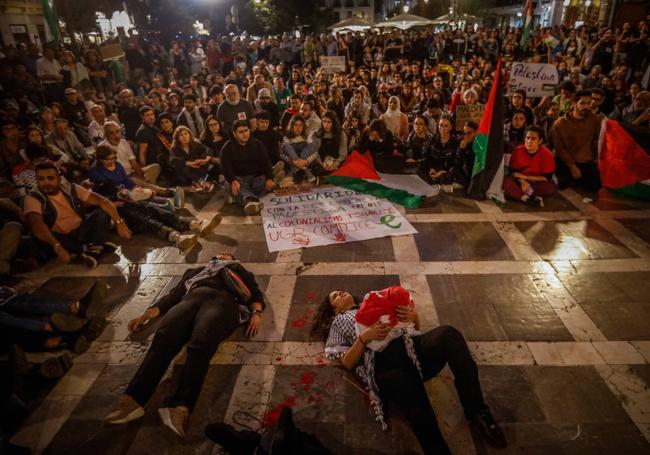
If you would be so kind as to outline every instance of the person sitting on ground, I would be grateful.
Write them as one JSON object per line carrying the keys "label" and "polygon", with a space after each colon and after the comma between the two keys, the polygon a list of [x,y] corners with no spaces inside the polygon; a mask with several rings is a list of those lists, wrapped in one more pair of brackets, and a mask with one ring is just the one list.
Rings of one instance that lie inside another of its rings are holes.
{"label": "person sitting on ground", "polygon": [[258,127],[252,134],[252,138],[256,139],[264,145],[271,163],[272,163],[273,176],[277,187],[282,182],[286,175],[284,171],[284,161],[282,161],[280,154],[280,146],[283,136],[277,129],[270,129],[270,114],[264,110],[256,114],[257,125]]}
{"label": "person sitting on ground", "polygon": [[503,188],[506,195],[515,200],[520,200],[527,204],[540,207],[544,206],[543,197],[552,195],[555,191],[555,185],[552,181],[552,177],[555,170],[555,163],[553,154],[549,149],[542,145],[543,139],[543,130],[537,126],[526,127],[525,138],[525,143],[515,148],[510,159],[510,174],[504,177]]}
{"label": "person sitting on ground", "polygon": [[340,290],[330,292],[318,309],[312,328],[312,336],[325,340],[325,355],[332,359],[339,359],[342,365],[349,370],[355,370],[364,382],[377,418],[383,429],[387,428],[384,413],[384,403],[393,402],[406,419],[426,454],[451,454],[438,426],[436,417],[425,388],[424,383],[437,375],[447,363],[454,376],[454,381],[465,415],[491,445],[501,448],[507,445],[505,436],[495,421],[483,397],[476,363],[462,334],[453,326],[440,326],[424,333],[420,332],[419,316],[407,291],[398,285],[379,291],[372,291],[365,296],[361,306],[350,293]]}
{"label": "person sitting on ground", "polygon": [[70,130],[67,119],[59,118],[54,121],[54,131],[46,136],[46,143],[51,146],[55,147],[62,152],[61,162],[65,165],[66,173],[66,177],[72,181],[82,181],[85,177],[85,173],[92,163],[92,159],[88,154],[73,132]]}
{"label": "person sitting on ground", "polygon": [[561,191],[571,185],[575,185],[591,192],[597,192],[601,186],[601,182],[597,159],[597,153],[601,124],[601,118],[590,111],[591,97],[591,91],[583,90],[575,93],[573,100],[573,109],[557,120],[553,127],[553,143],[555,148],[556,174],[558,181],[558,186]]}
{"label": "person sitting on ground", "polygon": [[156,138],[158,142],[158,147],[159,151],[158,156],[158,162],[161,167],[161,171],[170,181],[173,171],[171,164],[171,155],[174,130],[174,119],[169,113],[163,112],[157,116],[156,121],[157,131]]}
{"label": "person sitting on ground", "polygon": [[[408,165],[415,165],[421,162],[429,155],[431,146],[433,139],[433,135],[427,130],[427,119],[422,115],[416,115],[414,121],[414,127],[407,140],[406,163]],[[426,170],[426,175],[428,175],[428,170]]]}
{"label": "person sitting on ground", "polygon": [[354,113],[345,118],[342,127],[343,130],[346,135],[348,146],[348,152],[350,152],[358,149],[360,143],[365,131],[365,125],[361,121],[360,117]]}
{"label": "person sitting on ground", "polygon": [[177,247],[183,251],[191,249],[198,241],[198,236],[204,236],[212,232],[221,221],[221,214],[217,212],[204,221],[177,216],[174,212],[174,201],[155,196],[153,192],[137,186],[125,173],[112,148],[105,146],[99,146],[96,153],[97,157],[97,164],[89,172],[89,177],[94,184],[97,192],[113,200],[124,201],[118,208],[119,213],[134,230],[134,234],[143,233],[153,233],[165,240],[175,243]]}
{"label": "person sitting on ground", "polygon": [[430,184],[437,185],[446,192],[453,192],[453,184],[456,178],[454,169],[458,162],[458,148],[459,144],[456,138],[452,134],[453,123],[451,116],[443,116],[438,123],[438,133],[435,135],[430,148],[430,153],[426,157],[422,169],[427,173],[421,172],[421,177]]}
{"label": "person sitting on ground", "polygon": [[266,112],[269,114],[270,128],[273,129],[277,128],[280,122],[280,113],[277,105],[272,99],[270,90],[265,88],[261,88],[258,93],[258,97],[253,104],[256,114],[262,112]]}
{"label": "person sitting on ground", "polygon": [[256,121],[254,117],[254,110],[251,103],[245,99],[241,99],[241,95],[238,87],[234,84],[228,84],[224,90],[227,99],[219,105],[217,112],[217,117],[223,122],[225,131],[231,131],[235,121],[240,120],[248,121],[250,129],[254,131],[257,127]]}
{"label": "person sitting on ground", "polygon": [[511,120],[504,125],[504,134],[503,138],[504,144],[504,153],[510,154],[517,147],[523,144],[527,123],[525,112],[521,110],[514,110],[510,119]]}
{"label": "person sitting on ground", "polygon": [[[25,147],[24,153],[26,160],[21,162],[14,168],[12,177],[17,193],[23,196],[31,191],[37,186],[37,182],[35,168],[38,163],[49,161],[50,157],[48,148],[42,145],[30,144]],[[69,185],[64,179],[64,184]]]}
{"label": "person sitting on ground", "polygon": [[161,171],[161,164],[155,163],[141,167],[133,152],[130,143],[121,137],[122,128],[118,124],[112,121],[107,121],[104,125],[104,134],[106,138],[99,146],[108,146],[114,150],[117,160],[124,170],[125,174],[138,186],[144,188],[154,191],[157,196],[174,199],[174,208],[183,208],[185,200],[184,190],[180,187],[176,187],[175,189],[165,188],[155,184]]}
{"label": "person sitting on ground", "polygon": [[178,126],[174,132],[172,147],[171,167],[174,171],[172,177],[174,184],[183,186],[190,185],[195,192],[210,191],[214,190],[214,184],[208,180],[208,174],[210,170],[212,158],[209,154],[209,150],[197,140],[188,127],[184,126]]}
{"label": "person sitting on ground", "polygon": [[363,101],[364,95],[363,91],[357,88],[353,93],[352,97],[348,104],[344,107],[344,117],[348,117],[350,115],[354,113],[360,118],[363,123],[367,123],[370,121],[371,113],[371,107]]}
{"label": "person sitting on ground", "polygon": [[135,142],[137,145],[137,158],[138,164],[144,174],[146,168],[148,170],[145,179],[148,183],[155,184],[161,171],[161,167],[159,163],[160,148],[158,138],[158,131],[155,125],[156,119],[156,115],[154,109],[146,105],[139,109],[142,122],[135,135]]}
{"label": "person sitting on ground", "polygon": [[322,115],[322,127],[308,137],[308,142],[313,144],[317,152],[317,166],[313,169],[317,176],[325,176],[336,170],[346,159],[348,152],[347,138],[340,125],[337,115],[334,111],[328,110]]}
{"label": "person sitting on ground", "polygon": [[283,140],[281,148],[281,155],[284,161],[289,165],[291,173],[295,181],[300,182],[306,179],[310,183],[316,182],[316,177],[310,168],[315,165],[318,157],[318,152],[317,148],[314,144],[307,141],[308,137],[305,128],[306,124],[304,118],[300,115],[296,115],[291,118],[286,135]]}
{"label": "person sitting on ground", "polygon": [[400,110],[400,102],[398,96],[390,96],[388,103],[388,110],[380,116],[380,120],[382,120],[388,129],[393,135],[395,137],[405,141],[408,137],[408,116]]}
{"label": "person sitting on ground", "polygon": [[[62,187],[59,172],[55,165],[47,162],[36,165],[37,188],[28,194],[23,201],[23,212],[30,230],[34,237],[43,244],[44,253],[49,257],[56,256],[65,263],[72,261],[71,253],[78,255],[88,267],[95,267],[103,254],[113,252],[117,249],[116,245],[108,241],[112,220],[115,225],[118,235],[125,239],[131,238],[131,232],[113,204],[107,199],[76,184],[72,184],[69,191]],[[86,205],[99,207],[86,215]]]}
{"label": "person sitting on ground", "polygon": [[300,114],[303,118],[305,133],[307,137],[313,132],[319,129],[322,125],[321,119],[318,116],[314,108],[314,104],[310,101],[305,100],[301,105],[300,110]]}
{"label": "person sitting on ground", "polygon": [[473,170],[475,155],[473,149],[473,144],[477,134],[478,128],[478,124],[473,121],[467,121],[463,126],[462,134],[457,153],[458,163],[455,169],[455,181],[459,184],[468,189],[470,184]]}
{"label": "person sitting on ground", "polygon": [[260,328],[265,307],[265,299],[252,273],[247,270],[229,253],[219,253],[207,266],[189,269],[173,289],[161,297],[139,317],[129,322],[128,327],[131,332],[137,332],[151,320],[163,316],[151,345],[142,363],[113,410],[104,420],[111,424],[122,424],[141,418],[145,412],[144,407],[150,399],[173,359],[187,342],[187,355],[178,385],[164,407],[158,410],[162,422],[181,438],[186,435],[189,417],[196,403],[211,360],[219,345],[233,333],[240,324],[247,323],[246,335],[251,338],[256,336]]}
{"label": "person sitting on ground", "polygon": [[262,143],[255,139],[250,137],[250,129],[247,121],[241,120],[234,123],[232,132],[233,138],[226,143],[221,152],[221,161],[222,171],[231,193],[247,215],[259,214],[263,206],[258,197],[272,190],[275,186],[273,179],[273,172],[268,155]]}
{"label": "person sitting on ground", "polygon": [[280,131],[286,131],[291,118],[295,115],[300,115],[300,107],[302,103],[302,96],[298,94],[294,94],[289,97],[289,107],[283,112],[280,123]]}
{"label": "person sitting on ground", "polygon": [[358,151],[362,153],[369,151],[373,159],[376,169],[380,172],[401,172],[403,165],[403,161],[401,154],[402,145],[388,129],[381,119],[374,119],[371,123],[363,135],[358,147]]}
{"label": "person sitting on ground", "polygon": [[176,120],[176,127],[181,126],[186,126],[190,130],[194,137],[199,137],[202,135],[204,127],[204,120],[197,106],[197,96],[192,93],[183,95],[183,107]]}
{"label": "person sitting on ground", "polygon": [[66,302],[58,298],[18,292],[9,286],[0,286],[0,325],[17,344],[29,351],[35,351],[71,348],[76,353],[80,353],[86,350],[91,342],[97,337],[104,324],[104,320],[100,315],[100,309],[103,302],[106,288],[105,283],[95,282],[87,292],[79,300],[72,302]]}

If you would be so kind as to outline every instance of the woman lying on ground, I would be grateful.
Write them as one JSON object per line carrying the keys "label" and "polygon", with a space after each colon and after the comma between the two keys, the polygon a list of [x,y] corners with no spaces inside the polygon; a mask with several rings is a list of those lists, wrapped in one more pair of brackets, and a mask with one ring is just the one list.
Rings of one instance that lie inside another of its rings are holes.
{"label": "woman lying on ground", "polygon": [[484,399],[479,381],[478,370],[463,336],[458,330],[450,326],[440,326],[425,333],[419,333],[419,317],[406,290],[397,285],[380,291],[372,291],[364,297],[361,307],[350,293],[340,290],[331,291],[319,308],[312,330],[312,334],[326,340],[325,355],[332,359],[338,358],[347,369],[354,370],[364,382],[376,415],[383,429],[387,429],[383,403],[393,402],[406,418],[426,454],[444,454],[450,451],[439,429],[434,411],[427,395],[424,382],[434,377],[448,364],[454,376],[454,383],[466,416],[479,430],[488,443],[496,447],[506,447],[505,436],[494,420]]}

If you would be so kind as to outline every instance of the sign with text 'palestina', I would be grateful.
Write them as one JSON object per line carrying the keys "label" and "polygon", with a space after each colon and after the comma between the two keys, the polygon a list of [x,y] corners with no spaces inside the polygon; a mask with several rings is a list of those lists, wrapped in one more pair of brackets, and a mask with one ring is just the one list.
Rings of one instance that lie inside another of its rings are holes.
{"label": "sign with text 'palestina'", "polygon": [[519,89],[524,89],[529,97],[540,97],[553,95],[556,87],[559,82],[559,78],[556,66],[552,64],[514,62],[510,73],[509,86],[510,94]]}
{"label": "sign with text 'palestina'", "polygon": [[369,195],[338,187],[323,187],[304,193],[285,195],[268,194],[261,199],[264,205],[262,216],[266,241],[270,252],[372,239],[383,237],[418,233],[413,227],[396,209],[389,201]]}

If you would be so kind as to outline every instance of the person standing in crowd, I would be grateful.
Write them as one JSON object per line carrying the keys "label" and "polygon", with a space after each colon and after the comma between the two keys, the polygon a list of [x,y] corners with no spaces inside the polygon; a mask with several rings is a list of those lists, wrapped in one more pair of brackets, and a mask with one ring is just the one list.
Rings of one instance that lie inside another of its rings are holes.
{"label": "person standing in crowd", "polygon": [[564,189],[571,185],[575,185],[591,192],[597,192],[601,186],[600,175],[597,162],[597,148],[601,125],[601,118],[590,111],[591,99],[591,92],[587,90],[582,90],[575,93],[573,97],[573,109],[556,121],[553,127],[553,142],[556,154],[556,171],[559,189]]}

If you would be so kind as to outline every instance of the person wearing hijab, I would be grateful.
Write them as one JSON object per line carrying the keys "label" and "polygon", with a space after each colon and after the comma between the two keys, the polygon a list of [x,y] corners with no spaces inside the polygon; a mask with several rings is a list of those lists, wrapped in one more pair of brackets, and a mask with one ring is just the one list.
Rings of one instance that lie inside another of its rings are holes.
{"label": "person wearing hijab", "polygon": [[384,123],[389,131],[396,137],[404,141],[408,138],[408,119],[407,115],[401,112],[399,98],[396,96],[390,96],[388,104],[388,108],[385,113],[382,114],[380,118]]}

